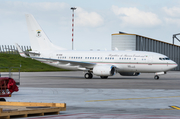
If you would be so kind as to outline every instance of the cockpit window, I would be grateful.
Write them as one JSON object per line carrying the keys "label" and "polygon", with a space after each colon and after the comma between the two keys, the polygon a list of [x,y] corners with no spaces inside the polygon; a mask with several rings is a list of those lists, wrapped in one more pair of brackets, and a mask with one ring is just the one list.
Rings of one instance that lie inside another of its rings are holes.
{"label": "cockpit window", "polygon": [[163,58],[159,58],[159,60],[171,60],[167,57]]}

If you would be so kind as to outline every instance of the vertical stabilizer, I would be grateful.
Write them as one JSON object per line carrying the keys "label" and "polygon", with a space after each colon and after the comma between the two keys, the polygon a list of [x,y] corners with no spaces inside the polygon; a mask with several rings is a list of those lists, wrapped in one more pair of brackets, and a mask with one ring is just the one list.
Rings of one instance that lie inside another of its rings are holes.
{"label": "vertical stabilizer", "polygon": [[26,18],[28,29],[29,34],[30,38],[31,46],[33,51],[37,51],[38,52],[44,50],[66,50],[63,48],[59,48],[61,47],[56,46],[53,44],[51,42],[48,38],[45,33],[37,22],[33,16],[34,15],[28,14],[24,15],[26,16]]}

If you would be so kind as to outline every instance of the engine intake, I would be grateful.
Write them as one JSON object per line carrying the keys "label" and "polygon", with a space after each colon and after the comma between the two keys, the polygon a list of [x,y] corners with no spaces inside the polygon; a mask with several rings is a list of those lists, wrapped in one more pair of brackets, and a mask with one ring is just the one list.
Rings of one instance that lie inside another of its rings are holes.
{"label": "engine intake", "polygon": [[115,66],[111,65],[98,65],[94,67],[93,70],[93,74],[97,75],[98,76],[113,76],[115,74],[116,70]]}

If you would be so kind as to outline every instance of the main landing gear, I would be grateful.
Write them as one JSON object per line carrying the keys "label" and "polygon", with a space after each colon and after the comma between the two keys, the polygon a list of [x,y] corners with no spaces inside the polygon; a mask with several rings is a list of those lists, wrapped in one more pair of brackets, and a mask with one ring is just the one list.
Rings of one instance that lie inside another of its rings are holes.
{"label": "main landing gear", "polygon": [[87,79],[92,79],[93,77],[92,73],[85,73],[84,77]]}

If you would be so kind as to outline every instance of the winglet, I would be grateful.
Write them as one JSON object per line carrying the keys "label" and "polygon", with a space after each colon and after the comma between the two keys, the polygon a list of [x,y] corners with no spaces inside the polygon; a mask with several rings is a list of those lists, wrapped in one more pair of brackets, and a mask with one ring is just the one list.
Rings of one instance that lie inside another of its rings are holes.
{"label": "winglet", "polygon": [[16,46],[20,55],[23,57],[28,57],[22,50],[16,42],[15,44]]}

